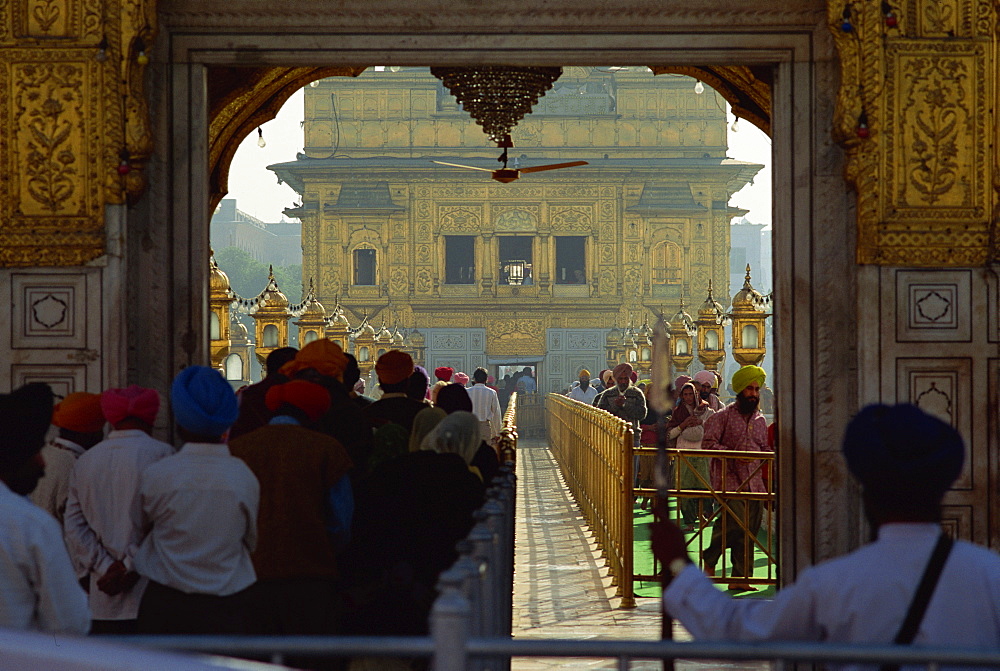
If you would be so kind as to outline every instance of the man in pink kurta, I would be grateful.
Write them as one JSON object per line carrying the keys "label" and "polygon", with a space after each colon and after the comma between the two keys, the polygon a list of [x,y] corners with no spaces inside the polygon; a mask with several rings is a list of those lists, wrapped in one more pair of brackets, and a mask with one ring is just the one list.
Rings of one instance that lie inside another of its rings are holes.
{"label": "man in pink kurta", "polygon": [[[760,461],[755,459],[732,459],[712,458],[710,472],[713,489],[721,493],[724,502],[731,512],[723,510],[713,526],[710,545],[702,552],[707,574],[714,575],[715,565],[726,547],[730,549],[731,575],[734,579],[752,576],[754,540],[761,524],[762,508],[761,501],[725,497],[728,492],[751,492],[762,493],[766,491],[760,472]],[[744,366],[733,376],[732,387],[737,394],[735,402],[706,419],[702,449],[749,452],[768,451],[766,418],[758,410],[760,387],[764,384],[765,372],[757,366]],[[748,583],[736,581],[729,585],[731,590],[754,591]]]}

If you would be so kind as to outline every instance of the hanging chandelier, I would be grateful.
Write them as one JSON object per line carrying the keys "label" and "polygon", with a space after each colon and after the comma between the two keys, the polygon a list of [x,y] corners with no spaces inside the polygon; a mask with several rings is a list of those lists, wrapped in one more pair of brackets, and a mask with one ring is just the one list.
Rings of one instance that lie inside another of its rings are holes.
{"label": "hanging chandelier", "polygon": [[440,80],[462,106],[482,128],[492,141],[500,143],[511,130],[532,108],[562,73],[562,67],[479,66],[475,67],[431,67],[431,73]]}

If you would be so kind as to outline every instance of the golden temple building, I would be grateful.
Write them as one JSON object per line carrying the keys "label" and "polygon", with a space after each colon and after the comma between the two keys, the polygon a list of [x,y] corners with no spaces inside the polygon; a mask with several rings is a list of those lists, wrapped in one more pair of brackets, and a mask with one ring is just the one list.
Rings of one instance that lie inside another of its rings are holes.
{"label": "golden temple building", "polygon": [[318,301],[327,307],[340,303],[353,326],[367,317],[419,330],[426,339],[425,364],[469,371],[481,365],[498,374],[501,366],[533,365],[543,391],[563,390],[585,367],[595,374],[609,364],[604,350],[609,329],[654,322],[659,314],[674,315],[681,301],[700,305],[711,281],[725,293],[729,278],[729,230],[732,217],[747,213],[727,203],[763,166],[727,158],[725,101],[713,90],[695,91],[696,80],[682,76],[654,77],[648,68],[568,68],[512,132],[511,167],[525,167],[583,160],[588,165],[527,174],[508,184],[490,180],[490,173],[454,165],[495,169],[500,151],[428,68],[371,68],[354,78],[327,78],[305,89],[305,149],[296,161],[269,167],[301,195],[301,206],[284,211],[302,221],[303,283],[316,279]]}

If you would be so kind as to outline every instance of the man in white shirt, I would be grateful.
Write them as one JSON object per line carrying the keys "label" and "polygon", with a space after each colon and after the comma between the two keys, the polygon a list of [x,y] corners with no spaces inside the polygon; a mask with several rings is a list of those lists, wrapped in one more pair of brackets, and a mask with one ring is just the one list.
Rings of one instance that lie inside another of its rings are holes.
{"label": "man in white shirt", "polygon": [[31,501],[54,516],[62,524],[68,493],[70,476],[77,458],[104,438],[103,431],[105,420],[100,407],[100,395],[86,392],[76,392],[67,395],[53,410],[52,423],[60,432],[42,448],[41,455],[45,462],[45,473],[29,497]]}
{"label": "man in white shirt", "polygon": [[579,385],[570,390],[568,397],[587,404],[592,405],[597,395],[597,391],[590,384],[590,372],[586,369],[582,369],[579,374]]}
{"label": "man in white shirt", "polygon": [[666,610],[681,621],[696,639],[749,641],[782,640],[883,644],[912,642],[918,645],[998,648],[1000,640],[1000,555],[963,541],[954,541],[912,641],[906,641],[899,632],[937,544],[947,553],[947,541],[939,523],[942,497],[961,472],[965,449],[960,435],[950,426],[910,405],[889,406],[875,405],[863,409],[847,427],[843,448],[849,470],[862,485],[864,509],[878,539],[849,554],[805,570],[795,583],[779,591],[774,600],[735,600],[718,590],[687,558],[683,533],[662,514],[653,527],[653,553],[674,575],[663,596]]}
{"label": "man in white shirt", "polygon": [[108,389],[99,396],[103,415],[112,426],[107,438],[80,456],[71,475],[64,524],[66,543],[79,572],[89,578],[89,603],[94,620],[90,630],[95,634],[135,634],[139,604],[147,581],[134,571],[133,556],[141,538],[138,523],[138,491],[140,476],[147,466],[174,453],[172,446],[150,436],[160,405],[160,396],[156,390],[133,385],[123,389]]}
{"label": "man in white shirt", "polygon": [[39,455],[52,413],[52,392],[46,384],[34,383],[22,387],[7,395],[0,394],[0,420],[3,424],[0,434],[0,628],[31,629],[56,633],[86,634],[90,625],[90,617],[85,594],[78,583],[63,542],[61,529],[52,517],[25,498],[34,488],[44,472],[44,462]]}
{"label": "man in white shirt", "polygon": [[502,412],[496,391],[486,386],[488,371],[481,367],[475,370],[473,374],[474,385],[466,390],[473,404],[473,411],[480,423],[480,431],[482,440],[489,443],[500,434],[502,427]]}
{"label": "man in white shirt", "polygon": [[135,556],[136,571],[150,579],[138,612],[138,629],[143,634],[238,634],[247,631],[247,588],[257,580],[250,556],[256,545],[260,485],[245,462],[231,455],[224,436],[238,415],[237,401],[230,386],[216,370],[202,366],[188,366],[177,375],[171,388],[171,404],[180,435],[185,442],[178,453],[147,467],[140,480],[141,527],[146,534]]}

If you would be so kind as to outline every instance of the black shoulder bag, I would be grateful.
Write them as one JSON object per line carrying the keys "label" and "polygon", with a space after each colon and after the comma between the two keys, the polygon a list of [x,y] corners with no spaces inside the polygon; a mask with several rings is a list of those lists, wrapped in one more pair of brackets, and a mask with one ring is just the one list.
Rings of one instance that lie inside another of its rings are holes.
{"label": "black shoulder bag", "polygon": [[[940,577],[942,571],[953,545],[953,540],[942,532],[937,542],[926,567],[918,587],[911,602],[903,622],[893,642],[898,645],[908,645],[914,640]],[[885,664],[880,667],[880,671],[899,671],[899,664]]]}

